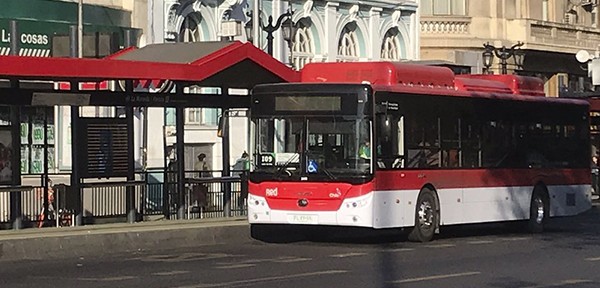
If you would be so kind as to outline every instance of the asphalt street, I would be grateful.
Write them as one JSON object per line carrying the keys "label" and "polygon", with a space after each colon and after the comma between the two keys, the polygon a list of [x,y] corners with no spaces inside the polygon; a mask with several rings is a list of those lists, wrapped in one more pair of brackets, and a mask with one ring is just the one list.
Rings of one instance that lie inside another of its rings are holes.
{"label": "asphalt street", "polygon": [[441,237],[430,243],[413,243],[405,241],[405,233],[378,233],[366,235],[359,230],[352,230],[353,235],[336,230],[322,231],[327,237],[313,235],[307,238],[289,237],[289,232],[281,231],[282,241],[269,243],[253,240],[243,234],[235,241],[197,243],[183,247],[169,245],[127,252],[106,251],[95,255],[49,259],[6,261],[0,262],[0,287],[162,287],[179,288],[228,287],[479,287],[600,287],[600,209],[595,207],[587,213],[574,217],[553,219],[545,233],[533,235],[521,232],[517,225],[495,224],[462,226],[445,228]]}

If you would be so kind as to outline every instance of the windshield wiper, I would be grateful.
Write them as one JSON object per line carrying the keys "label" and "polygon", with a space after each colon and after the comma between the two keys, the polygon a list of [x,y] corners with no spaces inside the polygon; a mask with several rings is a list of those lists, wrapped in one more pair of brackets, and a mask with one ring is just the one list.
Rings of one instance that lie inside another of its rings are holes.
{"label": "windshield wiper", "polygon": [[298,158],[299,158],[299,153],[294,153],[294,155],[287,160],[283,165],[279,166],[279,167],[275,176],[275,178],[280,179],[281,181],[283,172],[284,171],[287,173],[288,177],[292,177],[292,173],[287,169],[292,162]]}

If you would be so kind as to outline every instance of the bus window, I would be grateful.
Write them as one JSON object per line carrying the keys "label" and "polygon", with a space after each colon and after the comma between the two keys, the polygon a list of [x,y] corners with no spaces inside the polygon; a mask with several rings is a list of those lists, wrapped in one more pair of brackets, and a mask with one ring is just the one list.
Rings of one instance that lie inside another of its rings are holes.
{"label": "bus window", "polygon": [[403,130],[403,122],[404,116],[388,115],[381,114],[377,118],[377,135],[376,142],[377,166],[381,169],[394,169],[403,168],[404,143]]}
{"label": "bus window", "polygon": [[398,133],[397,134],[398,136],[397,141],[398,145],[397,150],[398,157],[394,161],[392,164],[392,168],[404,168],[404,160],[405,162],[404,153],[404,140],[405,142],[404,135],[404,116],[401,116],[398,121],[397,124]]}
{"label": "bus window", "polygon": [[440,151],[438,134],[439,132],[439,122],[437,117],[431,117],[431,115],[421,116],[414,114],[407,118],[406,127],[407,151],[406,160],[407,158],[406,168],[432,168],[439,167],[440,163],[439,158]]}

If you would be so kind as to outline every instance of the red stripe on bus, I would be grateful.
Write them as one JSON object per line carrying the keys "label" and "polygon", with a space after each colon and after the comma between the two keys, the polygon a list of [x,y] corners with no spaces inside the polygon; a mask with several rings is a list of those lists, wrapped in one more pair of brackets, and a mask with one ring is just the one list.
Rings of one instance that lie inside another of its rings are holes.
{"label": "red stripe on bus", "polygon": [[[413,170],[377,171],[373,182],[357,185],[345,183],[283,182],[275,182],[249,183],[249,194],[264,197],[271,209],[301,211],[337,211],[344,199],[365,195],[374,191],[418,190],[427,184],[431,184],[436,189],[482,188],[501,187],[533,186],[540,182],[546,185],[578,185],[591,183],[591,174],[590,169],[478,169],[460,170]],[[310,204],[303,207],[299,204],[301,199],[307,200]]]}

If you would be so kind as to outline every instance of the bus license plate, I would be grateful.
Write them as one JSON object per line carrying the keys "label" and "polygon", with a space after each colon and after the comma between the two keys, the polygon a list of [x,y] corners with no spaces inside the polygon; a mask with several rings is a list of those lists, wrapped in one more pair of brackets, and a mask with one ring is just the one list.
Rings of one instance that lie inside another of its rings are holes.
{"label": "bus license plate", "polygon": [[298,224],[317,224],[318,222],[318,216],[316,215],[308,215],[292,214],[288,214],[288,221],[289,223]]}

